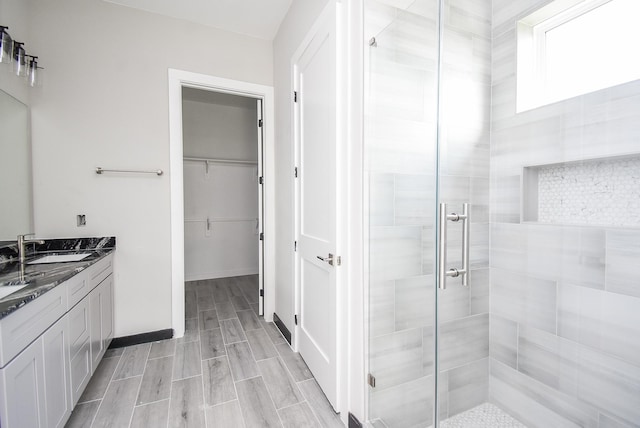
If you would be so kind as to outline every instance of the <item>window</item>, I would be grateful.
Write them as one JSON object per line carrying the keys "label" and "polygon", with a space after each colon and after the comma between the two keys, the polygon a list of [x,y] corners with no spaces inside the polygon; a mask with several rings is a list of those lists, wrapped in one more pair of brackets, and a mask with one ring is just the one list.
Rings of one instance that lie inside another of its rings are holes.
{"label": "window", "polygon": [[518,64],[517,77],[518,83],[517,108],[519,112],[634,80],[640,79],[640,57],[637,52],[640,35],[640,0],[556,0],[517,22],[518,46]]}

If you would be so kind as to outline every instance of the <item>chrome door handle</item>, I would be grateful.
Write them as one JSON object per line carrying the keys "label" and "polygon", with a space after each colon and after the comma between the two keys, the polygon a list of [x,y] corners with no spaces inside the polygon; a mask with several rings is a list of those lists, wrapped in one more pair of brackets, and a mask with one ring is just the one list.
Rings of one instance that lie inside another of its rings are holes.
{"label": "chrome door handle", "polygon": [[326,262],[330,265],[333,266],[334,263],[333,254],[329,253],[327,257],[324,258],[320,256],[317,256],[317,259],[322,260],[320,261]]}
{"label": "chrome door handle", "polygon": [[[469,262],[469,250],[470,246],[469,233],[470,224],[469,203],[463,203],[463,214],[447,214],[447,204],[441,202],[439,214],[439,225],[438,264],[439,268],[438,277],[438,287],[443,290],[446,289],[446,277],[455,277],[462,276],[462,285],[468,287],[470,271]],[[454,268],[446,270],[447,230],[447,221],[453,221],[455,222],[462,221],[462,268],[458,269]]]}

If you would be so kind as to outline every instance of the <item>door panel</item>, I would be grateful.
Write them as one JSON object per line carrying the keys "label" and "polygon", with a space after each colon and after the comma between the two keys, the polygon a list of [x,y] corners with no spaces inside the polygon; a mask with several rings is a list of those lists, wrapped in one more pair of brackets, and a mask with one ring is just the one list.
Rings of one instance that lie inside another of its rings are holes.
{"label": "door panel", "polygon": [[[300,54],[294,59],[294,76],[297,99],[295,106],[296,164],[297,168],[296,191],[296,238],[297,242],[296,261],[296,284],[298,324],[296,331],[296,344],[299,351],[327,397],[335,408],[337,402],[336,325],[336,269],[335,256],[338,246],[337,227],[337,188],[336,149],[339,139],[336,127],[338,110],[337,90],[336,45],[337,6],[331,2],[299,49]],[[329,263],[328,254],[334,254],[334,262]]]}

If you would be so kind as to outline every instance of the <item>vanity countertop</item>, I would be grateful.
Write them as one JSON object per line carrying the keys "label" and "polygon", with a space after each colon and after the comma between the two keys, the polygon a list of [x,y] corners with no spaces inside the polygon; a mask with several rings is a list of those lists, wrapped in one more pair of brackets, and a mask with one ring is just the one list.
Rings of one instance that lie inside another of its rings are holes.
{"label": "vanity countertop", "polygon": [[[26,286],[0,299],[0,319],[3,318],[89,267],[115,250],[116,244],[116,237],[52,239],[45,240],[44,244],[29,244],[35,250],[28,254],[27,262],[21,266],[17,258],[17,250],[15,246],[10,245],[0,249],[0,290],[3,286],[22,285],[27,282]],[[29,264],[29,262],[48,255],[77,254],[80,253],[91,253],[91,255],[79,261],[39,264]]]}

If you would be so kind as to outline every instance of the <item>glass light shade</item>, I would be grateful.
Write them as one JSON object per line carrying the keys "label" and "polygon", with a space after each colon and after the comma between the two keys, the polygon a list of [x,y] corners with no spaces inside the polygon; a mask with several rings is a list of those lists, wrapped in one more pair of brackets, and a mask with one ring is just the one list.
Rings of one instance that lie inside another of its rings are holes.
{"label": "glass light shade", "polygon": [[32,87],[41,86],[42,74],[42,68],[38,67],[37,58],[38,57],[28,56],[27,69],[27,76],[26,76],[28,84]]}
{"label": "glass light shade", "polygon": [[13,42],[11,36],[5,31],[9,28],[7,27],[0,26],[0,63],[7,63],[7,64],[12,62]]}
{"label": "glass light shade", "polygon": [[23,43],[14,41],[13,44],[13,50],[14,70],[15,74],[19,76],[26,77],[27,71],[27,61],[25,49],[22,47]]}

